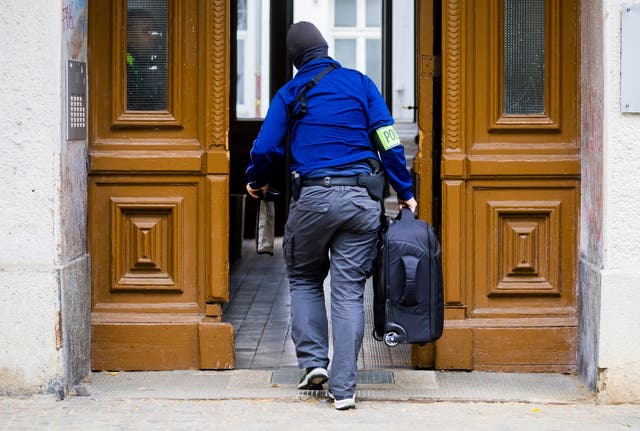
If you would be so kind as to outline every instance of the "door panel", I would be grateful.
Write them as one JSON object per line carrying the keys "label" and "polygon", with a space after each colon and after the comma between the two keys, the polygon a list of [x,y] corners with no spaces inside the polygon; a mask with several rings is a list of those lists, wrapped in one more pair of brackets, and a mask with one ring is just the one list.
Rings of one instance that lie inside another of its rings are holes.
{"label": "door panel", "polygon": [[[98,270],[94,282],[94,310],[100,311],[123,307],[139,309],[152,308],[157,311],[200,311],[203,291],[197,288],[197,281],[204,276],[197,273],[204,268],[197,260],[198,255],[191,252],[191,244],[198,246],[203,236],[198,229],[198,202],[202,201],[204,194],[202,179],[188,177],[167,179],[160,177],[137,178],[113,176],[109,177],[93,178],[92,191],[93,213],[96,217],[94,231],[97,237],[109,240],[103,244],[111,253],[99,253],[94,256],[93,264]],[[111,223],[100,222],[107,218]]]}
{"label": "door panel", "polygon": [[221,303],[228,299],[228,211],[229,157],[227,147],[228,113],[228,7],[225,1],[182,0],[154,0],[146,1],[106,0],[89,4],[90,98],[89,246],[92,259],[92,368],[97,369],[145,369],[230,368],[234,366],[233,331],[230,325],[221,323]]}
{"label": "door panel", "polygon": [[570,316],[574,310],[571,284],[576,274],[566,270],[576,265],[575,258],[577,251],[575,246],[577,207],[574,181],[518,181],[510,180],[507,185],[499,181],[473,181],[469,204],[473,213],[470,223],[473,234],[473,253],[470,257],[474,269],[473,278],[473,297],[469,299],[468,315],[473,317],[528,316]]}
{"label": "door panel", "polygon": [[[443,1],[443,131],[441,169],[443,201],[442,216],[442,237],[445,286],[446,319],[444,335],[435,345],[435,366],[439,368],[514,371],[573,371],[576,366],[577,334],[577,307],[575,286],[577,282],[577,222],[579,215],[580,164],[577,131],[577,5],[575,1],[544,0],[525,2],[489,0],[459,1]],[[538,23],[533,36],[539,38],[524,48],[518,32],[532,22]],[[520,70],[528,80],[520,84],[509,82],[514,69]],[[534,72],[527,72],[529,64],[517,64],[517,58],[533,58]],[[518,91],[525,92],[531,105],[517,105]],[[521,5],[525,6],[524,14],[543,13],[536,19],[522,19]],[[533,81],[537,84],[528,89],[525,84]]]}

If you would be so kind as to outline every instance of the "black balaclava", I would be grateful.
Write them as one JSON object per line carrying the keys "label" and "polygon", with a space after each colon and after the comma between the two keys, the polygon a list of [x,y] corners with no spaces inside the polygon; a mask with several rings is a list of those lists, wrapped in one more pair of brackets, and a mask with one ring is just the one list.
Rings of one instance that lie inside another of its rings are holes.
{"label": "black balaclava", "polygon": [[318,58],[328,57],[328,44],[318,29],[311,22],[301,21],[292,25],[289,29],[287,35],[287,48],[292,58],[294,66],[298,69],[311,60]]}

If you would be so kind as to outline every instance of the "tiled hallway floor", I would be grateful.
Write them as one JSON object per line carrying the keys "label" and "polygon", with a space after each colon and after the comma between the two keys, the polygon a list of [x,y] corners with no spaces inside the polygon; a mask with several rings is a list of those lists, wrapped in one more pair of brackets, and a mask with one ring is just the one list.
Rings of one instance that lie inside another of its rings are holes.
{"label": "tiled hallway floor", "polygon": [[[297,367],[294,346],[290,337],[290,303],[287,278],[282,252],[281,238],[277,238],[274,256],[256,254],[254,241],[245,239],[242,251],[242,258],[232,264],[230,272],[230,301],[224,308],[223,320],[232,323],[234,328],[236,355],[236,369],[277,369]],[[368,280],[365,293],[365,334],[359,360],[358,368],[362,370],[390,369],[411,369],[411,349],[409,345],[401,345],[391,348],[373,339],[372,334],[373,327],[372,306],[373,297],[371,280]],[[325,293],[329,288],[325,282]]]}

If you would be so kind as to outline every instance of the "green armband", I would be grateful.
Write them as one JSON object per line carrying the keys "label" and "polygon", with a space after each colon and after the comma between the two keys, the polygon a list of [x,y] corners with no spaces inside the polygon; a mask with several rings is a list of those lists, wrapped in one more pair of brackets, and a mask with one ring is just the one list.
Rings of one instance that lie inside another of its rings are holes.
{"label": "green armband", "polygon": [[400,139],[394,127],[390,125],[388,126],[380,127],[373,132],[373,139],[379,151],[386,151],[395,147],[402,144],[401,143]]}

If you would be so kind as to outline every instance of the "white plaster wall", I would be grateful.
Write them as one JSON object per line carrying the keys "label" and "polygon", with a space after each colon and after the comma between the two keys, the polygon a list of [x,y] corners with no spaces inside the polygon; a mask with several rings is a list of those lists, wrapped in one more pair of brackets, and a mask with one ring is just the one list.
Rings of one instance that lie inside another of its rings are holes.
{"label": "white plaster wall", "polygon": [[601,289],[601,312],[599,365],[604,371],[600,382],[601,390],[613,401],[640,401],[640,301],[640,186],[640,114],[623,114],[620,110],[620,58],[621,36],[621,7],[623,2],[619,0],[607,0],[603,2],[605,22],[605,95],[604,130],[604,219],[603,223],[604,241],[604,260]]}
{"label": "white plaster wall", "polygon": [[1,49],[0,78],[2,85],[2,102],[0,106],[0,182],[2,189],[0,196],[0,283],[0,392],[46,390],[55,385],[62,375],[63,361],[56,335],[61,307],[59,278],[56,266],[60,245],[60,213],[59,208],[61,119],[61,2],[43,2],[30,0],[11,3],[0,12],[0,31],[3,41]]}
{"label": "white plaster wall", "polygon": [[53,271],[44,269],[40,270],[32,269],[21,270],[1,270],[0,278],[0,394],[6,393],[43,392],[54,390],[60,387],[62,380],[63,365],[61,351],[57,349],[56,333],[55,329],[58,324],[59,299],[57,293],[57,274]]}

